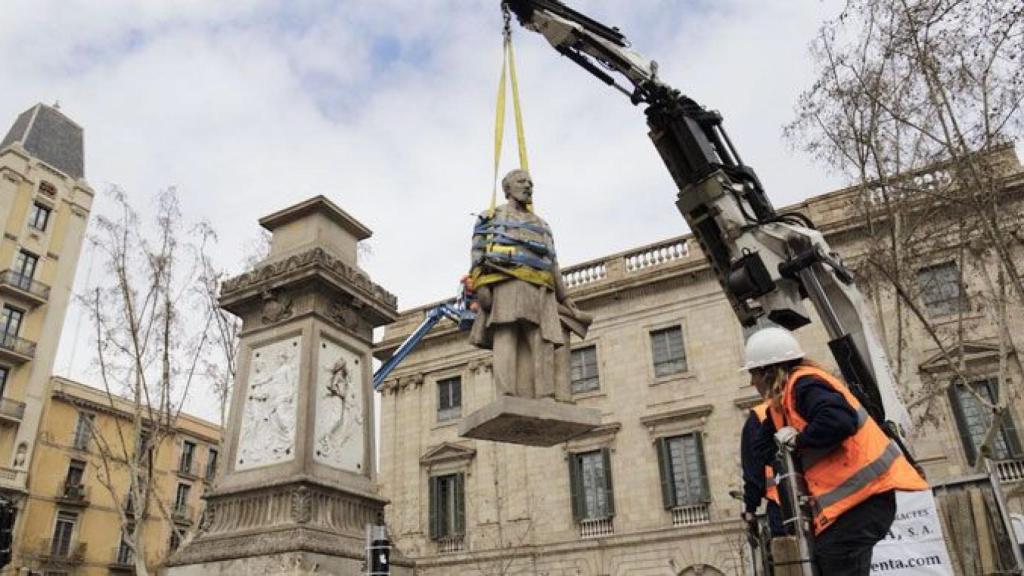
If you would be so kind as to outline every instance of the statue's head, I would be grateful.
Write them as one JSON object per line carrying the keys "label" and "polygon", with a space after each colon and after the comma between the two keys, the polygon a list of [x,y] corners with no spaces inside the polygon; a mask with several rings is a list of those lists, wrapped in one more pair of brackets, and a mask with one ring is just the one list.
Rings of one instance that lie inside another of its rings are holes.
{"label": "statue's head", "polygon": [[506,174],[502,180],[502,186],[506,199],[512,199],[524,205],[528,205],[532,204],[532,200],[533,182],[528,172],[522,169],[514,169]]}

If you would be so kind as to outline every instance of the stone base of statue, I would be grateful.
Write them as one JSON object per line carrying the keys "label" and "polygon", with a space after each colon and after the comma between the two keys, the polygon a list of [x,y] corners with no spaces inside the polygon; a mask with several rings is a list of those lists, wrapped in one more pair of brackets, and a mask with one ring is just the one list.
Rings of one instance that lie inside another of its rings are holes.
{"label": "stone base of statue", "polygon": [[598,427],[601,422],[600,411],[548,399],[531,399],[512,396],[503,396],[466,416],[459,425],[458,433],[462,437],[540,447],[550,447],[586,433]]}
{"label": "stone base of statue", "polygon": [[[327,483],[310,480],[301,482],[267,483],[262,486],[213,492],[209,495],[204,523],[199,534],[168,561],[166,576],[231,576],[243,574],[302,576],[308,575],[355,576],[365,573],[365,526],[379,521],[386,501],[371,493],[361,494],[348,488],[343,492]],[[392,575],[412,575],[412,563],[393,549],[391,557]]]}

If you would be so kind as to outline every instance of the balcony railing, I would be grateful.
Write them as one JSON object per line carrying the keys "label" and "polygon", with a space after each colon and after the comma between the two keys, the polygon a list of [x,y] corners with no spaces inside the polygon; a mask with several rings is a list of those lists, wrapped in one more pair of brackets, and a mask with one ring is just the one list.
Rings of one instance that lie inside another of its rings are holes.
{"label": "balcony railing", "polygon": [[584,539],[591,538],[596,538],[610,536],[614,534],[613,518],[609,518],[591,519],[584,519],[579,522],[580,533],[580,537]]}
{"label": "balcony railing", "polygon": [[38,303],[44,303],[48,300],[50,293],[50,287],[16,271],[8,269],[0,272],[0,287],[7,288],[14,288],[22,294],[29,296]]}
{"label": "balcony railing", "polygon": [[444,536],[437,539],[438,554],[453,554],[465,551],[465,540],[464,535],[458,535]]}
{"label": "balcony railing", "polygon": [[0,352],[5,352],[7,356],[24,361],[34,358],[36,346],[36,343],[18,337],[12,334],[4,333],[0,333]]}
{"label": "balcony railing", "polygon": [[39,547],[39,554],[44,560],[53,562],[66,563],[79,563],[83,561],[86,550],[86,543],[82,542],[72,542],[67,540],[50,538],[41,540]]}
{"label": "balcony railing", "polygon": [[1001,483],[1014,483],[1024,480],[1024,458],[1017,458],[1008,460],[996,461],[995,464],[997,475]]}
{"label": "balcony railing", "polygon": [[694,504],[679,506],[672,508],[672,522],[673,526],[692,526],[710,523],[710,505],[707,503]]}
{"label": "balcony railing", "polygon": [[687,239],[683,237],[677,237],[659,243],[648,245],[632,251],[609,256],[603,259],[583,263],[562,270],[563,280],[566,286],[571,289],[589,285],[624,279],[631,275],[641,273],[693,257]]}
{"label": "balcony railing", "polygon": [[25,404],[26,403],[6,398],[0,398],[0,419],[4,419],[15,422],[21,422],[24,416],[25,408]]}
{"label": "balcony railing", "polygon": [[88,487],[82,484],[72,484],[66,483],[61,485],[57,497],[63,504],[82,505],[87,505],[89,501],[89,492]]}

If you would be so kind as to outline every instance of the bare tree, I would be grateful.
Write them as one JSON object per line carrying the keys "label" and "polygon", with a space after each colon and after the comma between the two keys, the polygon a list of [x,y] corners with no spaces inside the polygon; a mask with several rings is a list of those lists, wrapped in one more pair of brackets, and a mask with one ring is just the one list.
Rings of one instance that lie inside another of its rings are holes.
{"label": "bare tree", "polygon": [[[868,230],[858,268],[877,311],[901,381],[906,382],[917,367],[906,358],[907,344],[918,328],[942,355],[955,377],[941,381],[924,375],[924,389],[913,391],[910,406],[918,418],[929,419],[934,400],[951,385],[968,383],[970,376],[964,352],[965,341],[980,337],[998,343],[998,398],[990,399],[965,386],[993,415],[981,454],[990,454],[998,423],[1002,421],[1010,398],[1020,394],[1007,376],[1016,347],[1010,325],[1014,311],[1024,309],[1024,283],[1019,266],[1020,199],[1007,192],[1008,172],[1014,165],[1011,141],[1021,133],[1024,90],[1024,5],[1016,0],[849,0],[840,16],[823,26],[811,48],[817,64],[817,79],[800,97],[796,119],[785,129],[788,137],[824,163],[850,177],[861,186],[852,207]],[[935,321],[935,295],[943,289],[926,283],[937,262],[953,262],[957,273],[955,302],[946,302],[956,318]]]}
{"label": "bare tree", "polygon": [[[147,559],[157,557],[153,551],[146,551],[147,531],[157,526],[168,526],[181,542],[187,535],[173,520],[172,495],[160,494],[155,467],[161,450],[172,446],[178,417],[188,393],[202,376],[202,362],[209,347],[221,337],[219,319],[205,303],[204,281],[209,281],[209,262],[202,250],[214,236],[207,225],[184,230],[177,195],[172,188],[157,195],[153,222],[144,222],[130,204],[124,191],[114,188],[111,193],[117,215],[96,217],[90,242],[102,260],[107,277],[103,285],[94,288],[80,298],[94,325],[98,372],[111,407],[122,411],[128,405],[130,419],[113,418],[113,430],[92,426],[92,437],[97,450],[97,480],[109,493],[120,516],[123,542],[133,551],[135,574],[148,575]],[[196,243],[185,239],[191,236],[197,239]]]}

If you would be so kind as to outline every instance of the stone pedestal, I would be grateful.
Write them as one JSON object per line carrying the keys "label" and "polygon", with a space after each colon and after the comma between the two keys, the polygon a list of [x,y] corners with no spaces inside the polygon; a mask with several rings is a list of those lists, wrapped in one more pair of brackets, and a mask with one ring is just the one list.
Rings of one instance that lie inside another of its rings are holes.
{"label": "stone pedestal", "polygon": [[[386,502],[376,491],[370,356],[373,328],[396,319],[395,297],[371,281],[356,265],[356,243],[370,236],[370,231],[321,195],[261,219],[260,224],[272,232],[271,254],[253,270],[223,283],[220,305],[243,319],[237,374],[218,481],[208,493],[206,513],[198,535],[168,561],[168,576],[263,574],[284,575],[317,574],[344,576],[361,574],[365,552],[365,525],[381,521]],[[411,564],[394,551],[392,574],[411,574]]]}
{"label": "stone pedestal", "polygon": [[601,422],[600,411],[560,402],[550,399],[530,399],[511,396],[502,396],[465,417],[459,425],[458,434],[464,437],[532,446],[547,447],[561,443],[597,428]]}

